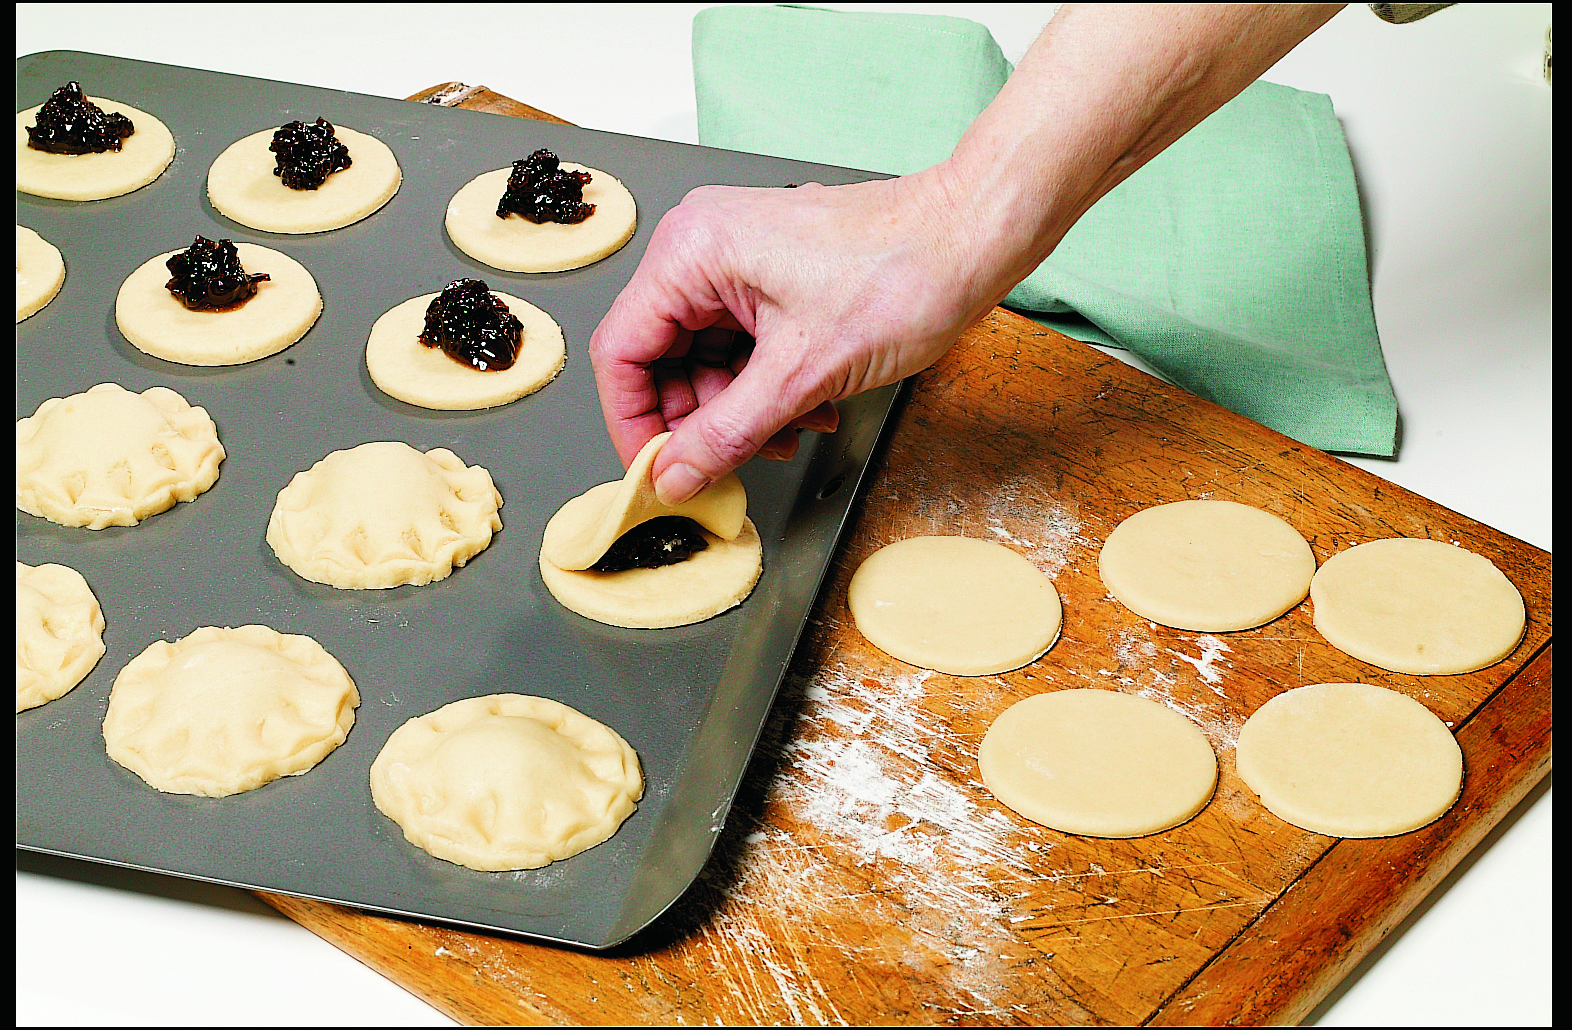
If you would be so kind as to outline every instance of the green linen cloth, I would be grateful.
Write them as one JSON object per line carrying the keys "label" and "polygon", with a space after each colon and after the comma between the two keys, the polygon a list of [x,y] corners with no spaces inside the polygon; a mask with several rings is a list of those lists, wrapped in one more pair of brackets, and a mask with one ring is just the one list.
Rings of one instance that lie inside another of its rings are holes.
{"label": "green linen cloth", "polygon": [[[1178,385],[1310,445],[1326,450],[1384,456],[1396,453],[1397,408],[1380,349],[1369,289],[1363,226],[1350,156],[1329,97],[1258,81],[1104,197],[1073,227],[1050,258],[1010,293],[1005,304],[1075,338],[1130,349]],[[1012,70],[986,27],[962,18],[778,6],[708,8],[694,17],[693,46],[699,139],[705,145],[896,174],[910,173],[945,159],[970,122],[988,105]]]}

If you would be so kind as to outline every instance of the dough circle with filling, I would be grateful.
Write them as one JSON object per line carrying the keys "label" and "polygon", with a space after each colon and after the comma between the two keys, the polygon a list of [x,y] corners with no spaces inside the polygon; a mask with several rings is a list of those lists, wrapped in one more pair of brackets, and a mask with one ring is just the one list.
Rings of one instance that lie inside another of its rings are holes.
{"label": "dough circle with filling", "polygon": [[222,311],[188,310],[165,286],[172,276],[166,264],[177,250],[149,259],[126,278],[117,295],[115,313],[117,326],[126,339],[144,353],[177,363],[200,366],[220,366],[250,362],[283,350],[303,337],[321,314],[322,301],[314,278],[302,265],[278,251],[245,242],[235,244],[240,264],[247,274],[267,273],[272,279],[257,283],[257,293],[237,308]]}
{"label": "dough circle with filling", "polygon": [[1430,823],[1452,806],[1461,791],[1463,772],[1462,751],[1444,723],[1420,703],[1398,692],[1369,684],[1333,683],[1301,687],[1275,696],[1249,717],[1238,736],[1236,758],[1240,776],[1273,814],[1301,828],[1338,837],[1378,837],[1406,833]]}
{"label": "dough circle with filling", "polygon": [[16,225],[16,321],[20,322],[43,308],[57,295],[65,279],[66,269],[61,252],[31,229]]}
{"label": "dough circle with filling", "polygon": [[39,706],[66,694],[90,672],[105,652],[102,636],[104,621],[100,605],[83,577],[75,570],[59,564],[45,564],[34,567],[16,562],[16,711]]}
{"label": "dough circle with filling", "polygon": [[1510,654],[1524,634],[1526,623],[1525,605],[1518,590],[1488,559],[1445,542],[1426,539],[1394,538],[1360,544],[1331,557],[1316,574],[1310,589],[1316,628],[1329,643],[1351,656],[1390,671],[1419,675],[1461,674],[1490,666]]}
{"label": "dough circle with filling", "polygon": [[979,767],[984,783],[1001,803],[1031,820],[1070,834],[1123,839],[1149,835],[1183,823],[1203,809],[1214,791],[1217,775],[1216,757],[1208,740],[1189,719],[1149,699],[1109,690],[1069,689],[1028,697],[1003,712],[987,731],[979,750]]}
{"label": "dough circle with filling", "polygon": [[119,113],[131,119],[135,132],[123,141],[121,150],[74,155],[48,153],[28,147],[27,127],[35,125],[40,104],[16,114],[16,190],[32,195],[68,201],[87,201],[105,199],[130,193],[156,180],[173,159],[176,142],[167,127],[154,116],[112,100],[96,97],[86,98],[107,113]]}
{"label": "dough circle with filling", "polygon": [[620,249],[632,236],[638,223],[634,197],[621,182],[603,171],[563,161],[562,170],[590,172],[593,180],[583,188],[583,201],[597,206],[594,214],[578,224],[534,223],[514,213],[499,219],[495,213],[512,171],[511,166],[482,174],[461,188],[449,202],[445,220],[446,231],[456,247],[476,260],[503,270],[519,272],[565,271],[597,262]]}
{"label": "dough circle with filling", "polygon": [[644,791],[638,755],[617,732],[563,704],[547,698],[513,694],[498,694],[457,701],[403,724],[389,738],[370,768],[370,787],[376,807],[400,826],[407,840],[439,859],[486,871],[535,868],[575,855],[609,839],[635,808]]}
{"label": "dough circle with filling", "polygon": [[235,142],[216,158],[208,172],[207,188],[210,201],[221,214],[247,227],[280,234],[305,234],[329,231],[358,222],[384,206],[399,190],[402,174],[395,155],[381,139],[335,124],[335,136],[349,151],[351,167],[330,174],[316,190],[296,190],[284,185],[281,176],[274,173],[278,156],[269,149],[277,127],[263,130]]}
{"label": "dough circle with filling", "polygon": [[859,566],[848,587],[848,604],[860,633],[886,654],[920,667],[955,675],[987,675],[1023,667],[1045,654],[1059,634],[1063,611],[1053,582],[1025,557],[992,541],[956,536],[924,536],[898,541],[873,553]]}
{"label": "dough circle with filling", "polygon": [[255,789],[277,778],[309,771],[348,736],[360,699],[354,683],[338,661],[311,637],[281,634],[263,625],[232,628],[202,627],[177,642],[156,641],[121,669],[112,688],[102,730],[109,757],[161,792],[222,797]]}
{"label": "dough circle with filling", "polygon": [[455,453],[440,447],[423,453],[400,441],[371,442],[330,454],[295,477],[277,496],[265,537],[279,559],[303,578],[343,589],[383,589],[406,584],[421,585],[443,579],[489,545],[494,533],[501,529],[501,497],[485,467],[467,466]]}
{"label": "dough circle with filling", "polygon": [[518,355],[513,365],[500,371],[480,371],[451,357],[440,348],[423,345],[418,338],[424,330],[426,309],[439,294],[435,293],[407,300],[386,312],[374,323],[367,343],[366,362],[371,379],[384,392],[407,403],[435,410],[473,410],[505,404],[541,389],[555,377],[567,361],[563,331],[550,315],[519,298],[493,292],[523,324]]}
{"label": "dough circle with filling", "polygon": [[32,416],[17,421],[17,508],[62,525],[100,530],[111,525],[131,526],[180,502],[191,500],[214,484],[225,456],[214,423],[203,408],[190,405],[175,391],[158,386],[136,395],[117,384],[105,383],[69,397],[47,399]]}
{"label": "dough circle with filling", "polygon": [[1274,515],[1237,502],[1217,500],[1187,500],[1144,509],[1121,522],[1106,539],[1099,556],[1099,572],[1104,585],[1120,603],[1142,617],[1171,628],[1207,632],[1227,632],[1257,627],[1278,617],[1306,598],[1316,563],[1307,542],[1291,525]]}

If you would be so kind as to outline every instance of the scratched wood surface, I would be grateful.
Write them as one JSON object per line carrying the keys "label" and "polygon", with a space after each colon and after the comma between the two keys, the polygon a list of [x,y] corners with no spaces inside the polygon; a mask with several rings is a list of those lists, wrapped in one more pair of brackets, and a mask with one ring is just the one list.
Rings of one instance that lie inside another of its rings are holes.
{"label": "scratched wood surface", "polygon": [[[713,858],[695,885],[657,925],[612,952],[591,953],[481,935],[265,893],[264,900],[461,1022],[476,1024],[1281,1024],[1301,1020],[1550,769],[1551,556],[1169,386],[1018,316],[996,309],[934,367],[914,379],[815,609]],[[1338,653],[1315,632],[1308,601],[1261,629],[1223,635],[1168,630],[1135,617],[1106,594],[1096,573],[1099,544],[1122,518],[1153,504],[1188,498],[1234,499],[1272,511],[1301,530],[1320,562],[1351,545],[1392,535],[1452,540],[1491,559],[1524,593],[1529,629],[1506,661],[1467,676],[1415,677],[1385,672]],[[1215,746],[1221,771],[1215,798],[1194,820],[1163,834],[1124,842],[1073,837],[1027,822],[996,803],[981,784],[974,757],[983,732],[1010,703],[1040,691],[1091,686],[1140,693],[1190,716]],[[1467,771],[1461,801],[1430,827],[1392,839],[1344,841],[1293,828],[1264,810],[1234,772],[1233,744],[1246,717],[1277,692],[1313,682],[1372,681],[1416,697],[1455,729]],[[927,532],[994,539],[1026,555],[1055,580],[1066,610],[1062,638],[1044,658],[1017,673],[971,679],[921,671],[879,653],[856,633],[844,601],[851,572],[876,548]],[[470,94],[461,104],[496,111],[502,106]]]}

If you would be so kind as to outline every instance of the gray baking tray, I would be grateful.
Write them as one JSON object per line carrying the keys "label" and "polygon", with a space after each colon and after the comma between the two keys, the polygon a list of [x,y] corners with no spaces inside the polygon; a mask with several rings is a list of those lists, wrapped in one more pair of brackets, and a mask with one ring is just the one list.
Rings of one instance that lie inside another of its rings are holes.
{"label": "gray baking tray", "polygon": [[[17,194],[17,220],[61,249],[69,272],[59,297],[16,329],[16,417],[30,415],[42,401],[112,380],[133,391],[166,385],[211,413],[229,455],[211,491],[131,528],[71,529],[17,512],[17,560],[68,565],[84,574],[105,610],[107,654],[76,690],[16,717],[16,829],[19,848],[595,948],[613,947],[653,921],[683,893],[706,862],[807,617],[896,394],[891,387],[844,402],[838,434],[807,435],[792,463],[754,461],[740,471],[764,545],[764,576],[743,605],[699,625],[660,631],[616,630],[565,611],[542,586],[536,563],[543,525],[564,501],[622,472],[603,427],[586,347],[592,330],[634,270],[657,220],[696,185],[863,181],[873,174],[277,82],[69,51],[17,59],[16,108],[32,107],[68,80],[158,116],[177,139],[175,162],[155,183],[123,197],[78,205]],[[638,810],[606,844],[539,870],[485,874],[435,859],[409,844],[370,801],[368,767],[391,732],[405,721],[460,698],[505,691],[551,696],[615,728],[638,750],[648,787]],[[155,639],[176,640],[201,626],[254,624],[315,637],[349,670],[363,698],[349,739],[313,770],[225,800],[161,794],[106,757],[100,729],[114,675]],[[392,438],[424,450],[440,446],[489,469],[504,498],[503,527],[488,549],[441,583],[379,591],[341,591],[302,580],[279,563],[263,538],[275,494],[296,474],[335,449]],[[293,256],[314,274],[325,302],[321,319],[296,346],[248,365],[206,370],[169,363],[135,351],[115,329],[113,302],[122,279],[150,256],[189,245],[195,235],[260,243]],[[392,305],[470,276],[539,305],[562,324],[570,352],[565,370],[539,393],[501,408],[472,413],[433,413],[386,397],[369,382],[362,355],[370,325]],[[541,148],[616,175],[637,197],[640,225],[631,243],[610,258],[581,270],[541,275],[507,274],[473,261],[450,245],[441,225],[447,199],[470,178]],[[305,238],[258,232],[228,221],[206,202],[208,164],[238,137],[317,115],[379,137],[395,152],[405,177],[396,197],[366,221]]]}

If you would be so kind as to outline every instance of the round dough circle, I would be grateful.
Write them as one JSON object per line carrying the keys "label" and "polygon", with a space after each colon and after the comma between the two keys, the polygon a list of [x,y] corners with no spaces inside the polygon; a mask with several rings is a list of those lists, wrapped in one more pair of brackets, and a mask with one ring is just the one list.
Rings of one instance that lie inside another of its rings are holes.
{"label": "round dough circle", "polygon": [[1316,628],[1333,646],[1360,660],[1391,671],[1420,675],[1462,674],[1486,667],[1511,654],[1524,634],[1526,614],[1521,594],[1489,560],[1446,542],[1395,537],[1358,545],[1331,557],[1316,574],[1310,588]]}
{"label": "round dough circle", "polygon": [[403,724],[389,738],[370,768],[371,793],[378,809],[399,824],[408,841],[440,859],[485,871],[536,868],[580,853],[610,838],[643,796],[643,779],[637,754],[615,731],[555,700],[516,694],[498,694],[457,701]]}
{"label": "round dough circle", "polygon": [[47,399],[32,416],[17,421],[17,508],[62,525],[98,529],[113,525],[131,526],[180,502],[191,500],[214,484],[225,456],[214,423],[203,408],[189,405],[177,392],[158,386],[136,395],[113,383],[105,383],[69,397]]}
{"label": "round dough circle", "polygon": [[135,132],[124,140],[120,151],[75,155],[54,154],[29,148],[26,128],[35,124],[41,104],[18,113],[16,117],[16,190],[36,196],[71,201],[101,200],[132,192],[156,180],[173,159],[176,147],[172,134],[156,117],[115,101],[97,97],[86,98],[107,113],[121,113],[132,120]]}
{"label": "round dough circle", "polygon": [[991,541],[955,536],[927,536],[905,539],[877,550],[859,566],[848,587],[848,604],[860,633],[884,653],[920,667],[955,675],[986,675],[1024,667],[1046,652],[1058,636],[1063,611],[1053,582],[1024,556]]}
{"label": "round dough circle", "polygon": [[57,295],[65,279],[66,269],[61,252],[31,229],[16,225],[16,321],[20,322],[44,307]]}
{"label": "round dough circle", "polygon": [[1300,828],[1339,837],[1378,837],[1405,833],[1432,822],[1450,808],[1460,794],[1463,772],[1462,752],[1447,726],[1421,703],[1395,691],[1368,684],[1334,683],[1301,687],[1273,697],[1247,720],[1238,737],[1236,756],[1239,775],[1272,813]]}
{"label": "round dough circle", "polygon": [[339,662],[311,637],[281,634],[262,625],[233,628],[202,627],[175,643],[156,641],[123,668],[113,684],[102,730],[109,757],[161,792],[220,797],[251,790],[282,776],[303,774],[346,739],[360,699],[354,684]]}
{"label": "round dough circle", "polygon": [[125,338],[140,350],[156,357],[186,365],[215,366],[247,363],[278,352],[298,341],[313,325],[322,311],[322,300],[313,277],[302,265],[282,253],[243,241],[235,244],[241,265],[248,274],[268,273],[272,279],[257,284],[257,293],[240,307],[226,311],[189,311],[165,286],[171,276],[166,263],[176,250],[151,258],[124,280],[116,299],[116,324]]}
{"label": "round dough circle", "polygon": [[102,636],[104,621],[100,605],[83,577],[76,570],[55,563],[32,567],[16,562],[16,708],[18,712],[47,703],[67,693],[89,673],[105,652]]}
{"label": "round dough circle", "polygon": [[1026,698],[1003,712],[988,730],[979,749],[979,766],[985,785],[1003,804],[1022,815],[1051,828],[1078,835],[1114,838],[1138,837],[1160,832],[1187,821],[1204,807],[1214,792],[1218,765],[1209,741],[1189,719],[1151,700],[1110,690],[1068,689]]}
{"label": "round dough circle", "polygon": [[498,372],[480,371],[455,360],[439,348],[425,346],[419,340],[428,306],[439,294],[434,293],[406,300],[382,315],[373,326],[366,346],[367,369],[374,383],[387,394],[410,404],[437,410],[475,410],[509,403],[539,390],[556,376],[566,362],[566,347],[561,327],[544,311],[516,297],[493,292],[523,324],[521,345],[514,365]]}
{"label": "round dough circle", "polygon": [[449,202],[445,220],[446,231],[457,248],[477,260],[503,270],[519,272],[543,272],[568,270],[591,264],[617,252],[632,236],[638,223],[634,197],[621,182],[603,171],[563,161],[561,169],[589,172],[593,178],[583,191],[584,202],[596,204],[596,212],[581,223],[567,225],[551,222],[536,224],[514,214],[499,219],[495,213],[512,170],[511,166],[481,174],[460,189]]}
{"label": "round dough circle", "polygon": [[454,452],[438,447],[423,454],[406,443],[372,442],[333,452],[293,478],[277,497],[265,536],[280,561],[305,579],[344,589],[381,589],[407,584],[422,585],[445,578],[486,547],[503,524],[498,513],[503,501],[485,467],[467,466]]}
{"label": "round dough circle", "polygon": [[296,190],[283,185],[282,178],[274,173],[278,158],[269,148],[277,127],[257,132],[230,145],[211,165],[207,179],[208,196],[215,209],[234,221],[254,229],[283,234],[306,234],[328,231],[358,222],[381,208],[399,191],[402,173],[393,152],[380,139],[336,124],[335,135],[350,151],[351,167],[331,174],[317,190]]}
{"label": "round dough circle", "polygon": [[[741,532],[730,542],[700,528],[708,547],[682,562],[653,569],[630,569],[618,572],[568,571],[556,567],[541,554],[538,565],[547,588],[564,607],[588,618],[617,627],[653,629],[675,627],[703,621],[737,605],[750,594],[762,571],[762,543],[754,523],[745,518]],[[548,523],[542,538],[572,531],[568,529],[600,514],[621,481],[600,484],[563,505]]]}
{"label": "round dough circle", "polygon": [[1243,630],[1262,625],[1280,616],[1306,597],[1316,564],[1308,544],[1292,526],[1276,516],[1247,505],[1222,500],[1190,500],[1150,507],[1125,519],[1110,533],[1101,550],[1098,570],[1105,586],[1121,604],[1140,616],[1172,628],[1208,632]]}

